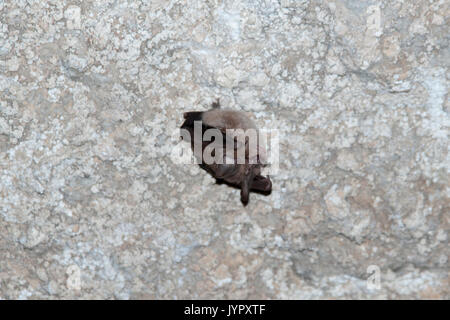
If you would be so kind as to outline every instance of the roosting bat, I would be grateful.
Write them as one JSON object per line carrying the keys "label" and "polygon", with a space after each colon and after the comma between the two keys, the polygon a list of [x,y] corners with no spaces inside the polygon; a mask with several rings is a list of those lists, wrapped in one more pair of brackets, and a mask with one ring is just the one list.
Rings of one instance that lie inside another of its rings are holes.
{"label": "roosting bat", "polygon": [[[241,189],[241,202],[246,206],[249,200],[249,192],[254,191],[265,194],[269,194],[272,189],[272,184],[270,178],[261,175],[261,171],[265,155],[265,151],[258,141],[256,150],[249,150],[249,140],[244,137],[240,144],[237,136],[230,137],[229,129],[240,129],[244,130],[251,129],[258,131],[253,121],[243,112],[226,109],[220,109],[220,105],[218,101],[212,104],[212,109],[204,112],[196,111],[184,113],[184,122],[180,128],[189,131],[189,137],[194,155],[200,162],[200,166],[208,172],[220,182],[224,182],[230,185]],[[222,139],[223,150],[219,150],[218,157],[224,161],[217,161],[207,164],[202,156],[204,151],[214,141],[204,141],[203,136],[208,129],[218,130],[221,135]],[[194,123],[201,120],[201,136],[194,135]],[[226,158],[230,159],[230,154],[227,154],[225,149],[231,140],[233,148],[231,155],[234,160],[226,162]],[[245,156],[245,162],[240,162],[236,161],[240,150]],[[194,143],[198,143],[201,147],[200,150],[194,150]]]}

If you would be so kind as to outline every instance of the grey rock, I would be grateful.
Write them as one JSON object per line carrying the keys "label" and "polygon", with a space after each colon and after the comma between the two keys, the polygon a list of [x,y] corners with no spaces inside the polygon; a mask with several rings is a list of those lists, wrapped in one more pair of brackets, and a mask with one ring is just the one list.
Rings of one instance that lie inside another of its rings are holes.
{"label": "grey rock", "polygon": [[[449,6],[447,1],[328,0],[312,1],[171,1],[93,1],[76,3],[65,1],[0,1],[0,216],[0,299],[180,299],[184,298],[281,299],[320,298],[449,299],[449,126]],[[271,176],[274,190],[270,196],[253,194],[245,209],[239,201],[239,191],[218,184],[196,166],[177,163],[178,129],[186,111],[207,109],[216,98],[229,108],[251,112],[258,127],[279,130],[281,142],[278,173]]]}

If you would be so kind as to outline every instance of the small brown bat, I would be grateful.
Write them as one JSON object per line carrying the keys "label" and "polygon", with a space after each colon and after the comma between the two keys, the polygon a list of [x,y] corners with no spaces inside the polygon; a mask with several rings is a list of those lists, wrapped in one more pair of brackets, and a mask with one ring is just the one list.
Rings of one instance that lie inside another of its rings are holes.
{"label": "small brown bat", "polygon": [[[204,112],[198,111],[188,112],[184,113],[184,122],[180,128],[187,130],[189,134],[189,138],[194,155],[199,161],[201,167],[212,175],[219,183],[224,182],[229,185],[241,189],[241,202],[246,206],[249,200],[249,193],[252,191],[264,194],[270,194],[272,188],[272,184],[270,178],[261,175],[261,170],[263,166],[262,160],[265,159],[265,149],[258,144],[256,150],[252,153],[249,149],[249,141],[246,136],[239,144],[237,136],[230,137],[230,129],[240,129],[244,130],[251,129],[257,130],[256,126],[252,120],[243,112],[227,109],[221,109],[218,101],[212,104],[212,109]],[[223,149],[219,156],[224,161],[217,161],[207,164],[203,158],[203,151],[214,141],[204,141],[204,133],[210,129],[219,130],[223,141]],[[227,155],[225,149],[231,138],[233,148],[232,153],[233,159],[232,163],[226,161]],[[201,136],[194,136],[194,123],[201,120]],[[245,162],[240,162],[236,161],[239,150],[245,154]],[[201,150],[195,150],[194,145],[197,141],[201,147]],[[184,135],[182,133],[182,138],[186,140]]]}

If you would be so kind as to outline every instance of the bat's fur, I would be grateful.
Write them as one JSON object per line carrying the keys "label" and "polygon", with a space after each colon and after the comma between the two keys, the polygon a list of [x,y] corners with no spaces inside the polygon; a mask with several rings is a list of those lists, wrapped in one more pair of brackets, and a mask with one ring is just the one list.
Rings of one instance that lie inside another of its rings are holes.
{"label": "bat's fur", "polygon": [[[214,163],[209,165],[203,162],[199,165],[220,182],[224,182],[230,185],[241,189],[241,202],[245,205],[249,202],[249,191],[255,191],[260,193],[269,194],[272,188],[272,184],[270,178],[261,175],[262,164],[260,158],[264,152],[258,145],[257,163],[251,165],[248,160],[248,152],[246,152],[246,164],[218,164]],[[218,101],[213,104],[211,110],[203,112],[194,111],[185,113],[184,116],[185,120],[181,128],[188,130],[191,136],[191,146],[194,151],[194,140],[202,137],[194,137],[194,121],[202,121],[202,136],[205,131],[212,128],[220,130],[223,134],[224,139],[223,144],[225,148],[227,139],[226,132],[227,129],[256,129],[256,125],[244,112],[222,109],[221,110]],[[204,149],[212,142],[207,141],[202,141],[202,154]],[[239,146],[235,144],[235,157]],[[196,155],[197,159],[202,159],[202,155]]]}
{"label": "bat's fur", "polygon": [[220,129],[256,129],[256,126],[252,120],[243,112],[231,110],[219,109],[216,108],[203,113],[202,118],[206,125]]}

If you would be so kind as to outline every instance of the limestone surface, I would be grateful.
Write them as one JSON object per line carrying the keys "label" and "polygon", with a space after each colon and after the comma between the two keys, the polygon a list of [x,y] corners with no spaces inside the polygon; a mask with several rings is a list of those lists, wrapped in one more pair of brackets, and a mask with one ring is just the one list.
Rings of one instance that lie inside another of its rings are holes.
{"label": "limestone surface", "polygon": [[[400,299],[449,299],[450,158],[449,154],[450,10],[449,0],[150,0],[73,0],[0,0],[0,299]],[[241,206],[238,190],[221,185],[194,164],[179,164],[173,156],[184,111],[207,110],[218,97],[225,107],[250,112],[258,127],[280,131],[279,173],[272,175],[273,189],[271,196],[251,194],[249,206]]]}

